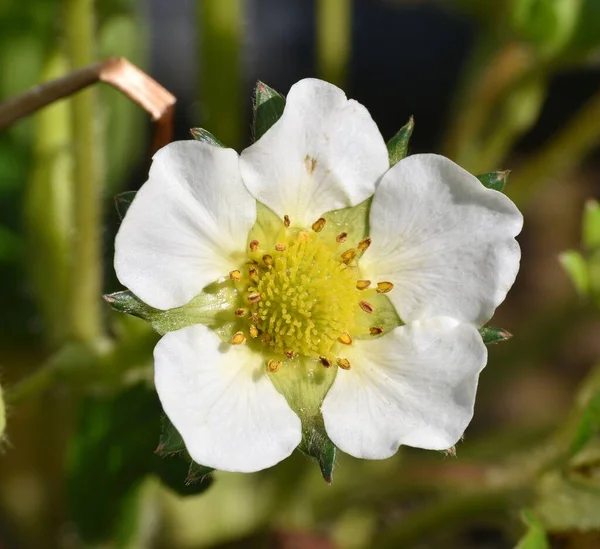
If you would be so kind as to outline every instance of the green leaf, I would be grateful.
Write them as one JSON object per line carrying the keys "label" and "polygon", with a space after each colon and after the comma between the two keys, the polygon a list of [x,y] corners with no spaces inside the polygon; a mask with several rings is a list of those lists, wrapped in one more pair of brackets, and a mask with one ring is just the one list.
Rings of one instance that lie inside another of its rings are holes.
{"label": "green leaf", "polygon": [[331,483],[336,454],[336,448],[326,434],[320,408],[324,398],[332,384],[335,378],[338,368],[334,366],[327,368],[323,367],[318,360],[304,357],[297,357],[286,362],[282,368],[275,373],[269,373],[269,377],[279,392],[283,394],[291,408],[296,412],[302,423],[302,440],[298,449],[310,457],[315,459],[319,465],[322,475],[326,482]]}
{"label": "green leaf", "polygon": [[588,296],[590,291],[590,276],[587,262],[580,252],[573,250],[568,250],[559,254],[559,260],[563,268],[571,280],[578,294],[582,296]]}
{"label": "green leaf", "polygon": [[476,176],[485,187],[501,192],[503,192],[505,186],[509,175],[511,170],[505,170],[503,171],[499,171],[491,172],[483,174]]}
{"label": "green leaf", "polygon": [[77,415],[78,425],[69,450],[67,487],[70,515],[80,536],[84,542],[91,544],[110,540],[116,537],[127,537],[134,533],[137,516],[137,492],[143,480],[152,470],[153,450],[158,435],[161,409],[156,393],[141,382],[114,395],[89,396],[82,402]]}
{"label": "green leaf", "polygon": [[591,398],[587,404],[581,416],[580,420],[569,447],[569,457],[572,457],[579,453],[591,440],[600,435],[600,391]]}
{"label": "green leaf", "polygon": [[586,249],[593,250],[600,247],[600,206],[596,200],[588,200],[585,205],[582,227],[582,241]]}
{"label": "green leaf", "polygon": [[115,206],[118,214],[121,221],[125,216],[127,211],[136,195],[137,191],[125,191],[114,196]]}
{"label": "green leaf", "polygon": [[0,440],[1,442],[6,426],[6,420],[5,407],[2,390],[2,388],[0,385]]}
{"label": "green leaf", "polygon": [[207,144],[214,146],[221,147],[226,147],[223,143],[212,134],[208,131],[202,128],[191,128],[190,131],[191,134],[194,139]]}
{"label": "green leaf", "polygon": [[259,80],[255,89],[254,106],[254,136],[255,140],[260,139],[282,115],[285,107],[285,97]]}
{"label": "green leaf", "polygon": [[141,318],[149,322],[154,330],[161,335],[195,324],[201,323],[209,327],[219,334],[224,341],[229,341],[240,321],[232,313],[238,299],[235,289],[228,278],[220,282],[216,282],[203,289],[201,293],[184,306],[168,310],[162,310],[156,309],[146,304],[128,290],[105,295],[104,298],[114,310]]}
{"label": "green leaf", "polygon": [[485,326],[481,328],[480,327],[479,331],[486,345],[498,343],[506,341],[513,336],[507,331],[503,329],[497,328],[490,326]]}
{"label": "green leaf", "polygon": [[387,146],[389,155],[390,167],[394,166],[398,162],[407,156],[409,143],[411,137],[414,129],[414,119],[412,115],[406,124],[388,141]]}
{"label": "green leaf", "polygon": [[522,514],[522,519],[527,527],[527,531],[525,535],[518,544],[515,549],[550,549],[550,547],[544,527],[530,510],[525,510]]}

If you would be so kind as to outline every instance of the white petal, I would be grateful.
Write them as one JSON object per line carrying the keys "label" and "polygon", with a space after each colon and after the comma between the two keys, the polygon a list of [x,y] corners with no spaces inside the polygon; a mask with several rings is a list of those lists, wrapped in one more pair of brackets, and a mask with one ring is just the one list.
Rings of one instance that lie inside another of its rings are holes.
{"label": "white petal", "polygon": [[326,431],[333,442],[343,451],[356,457],[370,459],[383,459],[392,456],[401,444],[428,449],[442,450],[450,448],[459,440],[472,417],[478,377],[487,360],[487,351],[475,327],[444,317],[437,317],[400,327],[378,339],[357,342],[352,346],[349,358],[353,367],[347,371],[339,369],[333,385],[325,399],[322,408]]}
{"label": "white petal", "polygon": [[244,182],[255,198],[269,207],[280,216],[289,215],[293,224],[308,227],[325,212],[358,204],[373,194],[377,181],[389,167],[388,152],[379,130],[366,109],[354,100],[348,100],[342,90],[328,83],[314,79],[304,79],[290,88],[283,116],[257,142],[242,152],[240,166]]}
{"label": "white petal", "polygon": [[495,309],[504,299],[515,279],[519,267],[520,249],[514,238],[522,228],[522,216],[511,200],[501,193],[484,187],[476,178],[446,158],[435,155],[413,155],[401,161],[385,175],[377,189],[370,212],[370,227],[372,245],[361,261],[364,277],[393,282],[395,289],[388,295],[404,322],[441,315],[481,325],[491,318]]}
{"label": "white petal", "polygon": [[115,269],[120,282],[149,305],[162,310],[185,305],[207,285],[239,266],[239,259],[234,256],[245,249],[248,232],[256,218],[256,203],[244,187],[239,172],[239,159],[234,150],[210,146],[196,141],[182,141],[169,144],[155,154],[148,181],[139,190],[127,212],[117,235],[115,246]]}
{"label": "white petal", "polygon": [[270,467],[289,456],[301,441],[301,422],[267,376],[264,360],[259,353],[254,353],[246,346],[224,344],[213,331],[202,325],[194,325],[165,335],[155,347],[155,383],[164,411],[183,438],[190,456],[200,464],[227,471],[252,472]]}

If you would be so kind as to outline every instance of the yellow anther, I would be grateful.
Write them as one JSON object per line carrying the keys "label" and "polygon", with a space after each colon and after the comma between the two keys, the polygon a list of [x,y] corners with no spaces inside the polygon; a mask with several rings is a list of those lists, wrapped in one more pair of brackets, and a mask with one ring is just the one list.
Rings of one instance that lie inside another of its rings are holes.
{"label": "yellow anther", "polygon": [[277,243],[275,246],[275,250],[279,252],[282,252],[286,250],[286,245],[283,243]]}
{"label": "yellow anther", "polygon": [[370,335],[374,335],[373,336],[382,334],[384,332],[384,328],[380,326],[374,326],[369,328]]}
{"label": "yellow anther", "polygon": [[267,254],[262,257],[263,261],[267,267],[271,267],[273,264],[273,259],[271,255],[269,255]]}
{"label": "yellow anther", "polygon": [[251,337],[254,338],[258,337],[259,333],[259,332],[255,325],[251,324],[249,328],[249,332]]}
{"label": "yellow anther", "polygon": [[257,268],[253,265],[248,268],[248,273],[249,277],[251,280],[255,280],[258,279],[259,273]]}
{"label": "yellow anther", "polygon": [[360,290],[368,289],[371,284],[371,281],[367,280],[358,280],[356,284],[356,288]]}
{"label": "yellow anther", "polygon": [[256,303],[260,301],[261,299],[261,294],[257,292],[251,292],[248,296],[248,301],[252,303]]}
{"label": "yellow anther", "polygon": [[295,352],[292,350],[288,350],[290,349],[286,350],[285,349],[284,353],[288,359],[293,359],[295,355]]}
{"label": "yellow anther", "polygon": [[231,340],[231,344],[237,345],[242,344],[246,342],[246,338],[243,332],[241,331],[237,331],[233,336]]}
{"label": "yellow anther", "polygon": [[369,303],[365,301],[360,301],[359,304],[360,308],[365,312],[371,314],[372,314],[374,310],[373,306]]}
{"label": "yellow anther", "polygon": [[242,277],[242,273],[238,270],[234,270],[229,273],[229,275],[230,279],[237,282],[238,281],[240,281]]}
{"label": "yellow anther", "polygon": [[376,291],[378,292],[376,293],[387,293],[391,291],[394,287],[393,283],[385,281],[383,282],[378,282]]}
{"label": "yellow anther", "polygon": [[235,316],[240,317],[241,317],[245,316],[246,310],[242,308],[239,308],[235,310]]}
{"label": "yellow anther", "polygon": [[338,243],[342,243],[346,241],[348,236],[346,232],[343,232],[338,235],[337,234],[336,241]]}
{"label": "yellow anther", "polygon": [[319,359],[321,364],[325,367],[328,368],[331,366],[331,361],[325,357],[323,356],[322,355]]}
{"label": "yellow anther", "polygon": [[352,337],[347,332],[343,332],[337,339],[339,342],[345,345],[351,345],[352,343]]}
{"label": "yellow anther", "polygon": [[341,258],[343,263],[347,264],[351,262],[356,256],[356,249],[352,248],[350,248],[341,254]]}
{"label": "yellow anther", "polygon": [[278,371],[281,367],[282,366],[282,362],[277,360],[272,359],[270,360],[269,360],[267,364],[267,368],[270,373],[274,373]]}
{"label": "yellow anther", "polygon": [[271,340],[271,336],[267,333],[263,333],[261,337],[261,341],[265,344],[269,344]]}
{"label": "yellow anther", "polygon": [[312,225],[312,230],[317,233],[322,231],[326,223],[326,219],[322,217],[315,221]]}
{"label": "yellow anther", "polygon": [[254,252],[255,251],[259,248],[259,244],[260,245],[258,240],[252,240],[249,244],[250,251]]}
{"label": "yellow anther", "polygon": [[287,229],[290,226],[291,222],[290,217],[288,215],[284,215],[284,225]]}
{"label": "yellow anther", "polygon": [[339,367],[345,370],[349,370],[351,367],[350,361],[345,358],[338,358],[336,362]]}
{"label": "yellow anther", "polygon": [[370,237],[366,237],[359,242],[358,247],[361,252],[363,252],[367,250],[371,244],[371,239]]}
{"label": "yellow anther", "polygon": [[298,234],[297,238],[298,242],[306,242],[310,241],[310,233],[309,233],[306,231],[300,231]]}

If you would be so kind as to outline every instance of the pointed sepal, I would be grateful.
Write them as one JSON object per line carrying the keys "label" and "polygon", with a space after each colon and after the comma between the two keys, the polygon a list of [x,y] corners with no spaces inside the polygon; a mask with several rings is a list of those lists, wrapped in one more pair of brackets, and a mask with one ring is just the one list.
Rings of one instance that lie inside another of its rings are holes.
{"label": "pointed sepal", "polygon": [[303,433],[302,442],[297,448],[302,452],[309,457],[315,459],[319,466],[323,478],[328,484],[332,484],[334,466],[336,460],[337,448],[329,438],[326,433],[322,418],[319,417],[314,423],[303,422]]}
{"label": "pointed sepal", "polygon": [[496,328],[491,326],[485,326],[478,329],[482,337],[483,341],[486,345],[498,343],[506,341],[512,337],[512,334],[505,330],[500,328]]}
{"label": "pointed sepal", "polygon": [[254,99],[254,136],[255,140],[260,139],[282,115],[285,107],[285,97],[273,89],[260,81],[256,84]]}
{"label": "pointed sepal", "polygon": [[125,216],[128,209],[136,195],[137,191],[126,191],[116,195],[114,198],[115,204],[116,209],[120,219],[122,220]]}
{"label": "pointed sepal", "polygon": [[207,144],[212,146],[221,147],[226,147],[223,143],[210,132],[202,128],[190,128],[190,134],[192,135],[193,139]]}
{"label": "pointed sepal", "polygon": [[507,182],[510,170],[506,170],[502,171],[498,171],[482,174],[476,176],[483,185],[487,188],[501,192],[503,192],[505,186]]}
{"label": "pointed sepal", "polygon": [[414,119],[412,115],[406,124],[400,128],[400,130],[388,141],[387,146],[389,155],[390,167],[394,166],[398,162],[407,156],[409,144],[414,128]]}

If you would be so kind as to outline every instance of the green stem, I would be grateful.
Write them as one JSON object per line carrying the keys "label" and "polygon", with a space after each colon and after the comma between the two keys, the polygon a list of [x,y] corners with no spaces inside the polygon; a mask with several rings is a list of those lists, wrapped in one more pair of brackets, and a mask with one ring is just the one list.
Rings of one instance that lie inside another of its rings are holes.
{"label": "green stem", "polygon": [[316,5],[317,53],[317,72],[321,78],[341,87],[345,86],[350,53],[351,39],[351,0],[318,0]]}
{"label": "green stem", "polygon": [[202,71],[200,84],[203,124],[228,147],[240,147],[243,141],[241,73],[240,59],[243,13],[241,0],[203,0],[198,2],[199,34],[201,38],[200,55]]}
{"label": "green stem", "polygon": [[[72,99],[73,131],[73,143],[75,158],[74,220],[75,224],[70,304],[72,337],[81,341],[94,341],[102,335],[101,305],[100,298],[102,288],[101,225],[102,220],[100,163],[102,156],[101,140],[96,131],[98,112],[96,101],[96,90],[90,89],[81,92]],[[67,47],[73,70],[89,64],[94,60],[94,0],[65,0],[65,26]]]}

